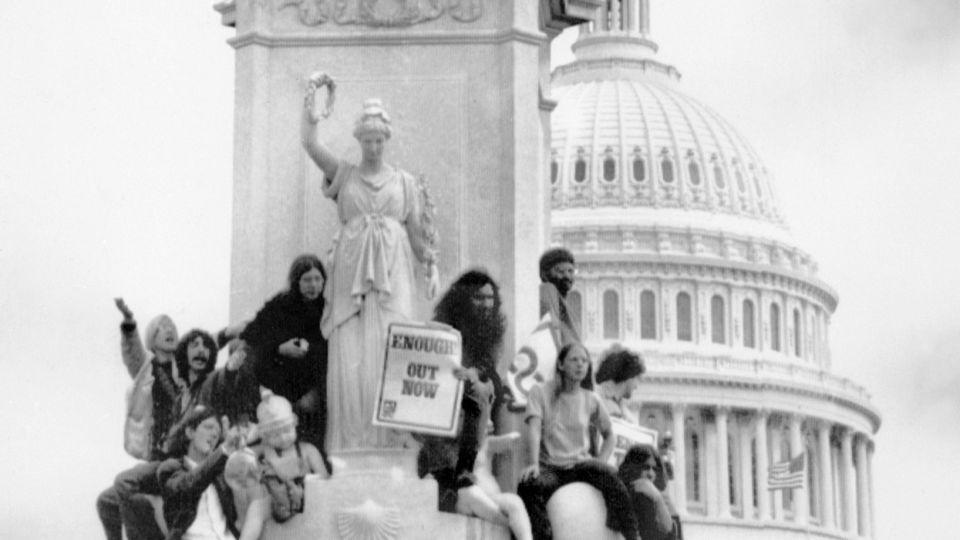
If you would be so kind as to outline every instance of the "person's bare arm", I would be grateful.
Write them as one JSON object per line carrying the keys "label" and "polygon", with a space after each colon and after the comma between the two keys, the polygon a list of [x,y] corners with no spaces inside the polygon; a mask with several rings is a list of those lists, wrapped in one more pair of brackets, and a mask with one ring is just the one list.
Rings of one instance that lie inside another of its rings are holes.
{"label": "person's bare arm", "polygon": [[520,474],[521,480],[534,479],[539,476],[539,451],[541,436],[542,418],[533,416],[527,419],[525,425],[528,443],[527,449],[531,464],[523,469]]}

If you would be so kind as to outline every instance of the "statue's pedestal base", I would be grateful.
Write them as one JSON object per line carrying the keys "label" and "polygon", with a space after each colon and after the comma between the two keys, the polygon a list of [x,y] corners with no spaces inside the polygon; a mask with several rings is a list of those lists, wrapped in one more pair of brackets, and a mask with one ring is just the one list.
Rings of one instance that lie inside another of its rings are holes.
{"label": "statue's pedestal base", "polygon": [[466,516],[438,512],[438,484],[432,479],[419,479],[416,474],[416,452],[408,450],[363,450],[333,456],[334,476],[329,479],[308,478],[305,484],[305,511],[282,524],[269,521],[261,538],[290,540],[339,539],[345,540],[446,539],[509,540],[510,534],[506,528]]}

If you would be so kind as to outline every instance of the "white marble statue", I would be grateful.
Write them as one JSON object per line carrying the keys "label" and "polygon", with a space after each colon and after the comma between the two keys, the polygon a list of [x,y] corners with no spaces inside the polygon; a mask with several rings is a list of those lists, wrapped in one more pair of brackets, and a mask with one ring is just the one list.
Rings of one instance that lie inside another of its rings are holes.
{"label": "white marble statue", "polygon": [[[434,298],[439,285],[435,232],[432,225],[431,206],[422,182],[410,174],[384,162],[384,153],[391,134],[391,122],[379,99],[367,99],[353,133],[361,146],[362,158],[359,164],[349,163],[336,157],[318,138],[319,121],[331,113],[335,84],[329,76],[319,72],[309,78],[301,123],[301,137],[304,148],[324,174],[323,193],[336,202],[341,225],[329,270],[330,279],[324,291],[326,303],[321,323],[322,332],[329,342],[327,387],[328,415],[326,445],[329,453],[352,449],[397,447],[405,439],[394,432],[372,426],[376,387],[383,364],[388,324],[411,318],[417,286],[415,263],[423,264],[427,299]],[[316,98],[324,87],[328,90],[324,107]]]}

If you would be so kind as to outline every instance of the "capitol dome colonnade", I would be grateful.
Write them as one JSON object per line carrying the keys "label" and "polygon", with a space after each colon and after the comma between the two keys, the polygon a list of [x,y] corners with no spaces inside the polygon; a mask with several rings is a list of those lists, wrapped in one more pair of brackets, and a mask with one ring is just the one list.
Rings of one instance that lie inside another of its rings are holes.
{"label": "capitol dome colonnade", "polygon": [[[679,70],[656,59],[657,45],[650,37],[648,0],[612,0],[599,21],[582,26],[573,50],[577,60],[554,70],[550,173],[552,243],[572,249],[578,260],[578,278],[568,300],[582,322],[584,340],[595,358],[614,342],[642,352],[648,368],[640,393],[642,424],[675,435],[673,497],[684,518],[687,538],[873,538],[873,439],[881,420],[865,389],[831,372],[829,328],[838,294],[818,277],[816,261],[796,245],[780,212],[771,175],[754,149],[731,125],[705,105],[679,91]],[[807,456],[806,481],[801,489],[768,491],[768,468],[803,453]]]}

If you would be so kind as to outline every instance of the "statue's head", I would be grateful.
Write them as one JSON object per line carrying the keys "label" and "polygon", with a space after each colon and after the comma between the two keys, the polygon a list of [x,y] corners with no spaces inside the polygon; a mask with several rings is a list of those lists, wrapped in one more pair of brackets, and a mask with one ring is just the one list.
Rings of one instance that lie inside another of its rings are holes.
{"label": "statue's head", "polygon": [[379,159],[382,154],[384,143],[390,139],[392,133],[390,117],[385,110],[379,98],[370,98],[364,101],[362,114],[356,121],[353,134],[360,144],[364,160]]}

